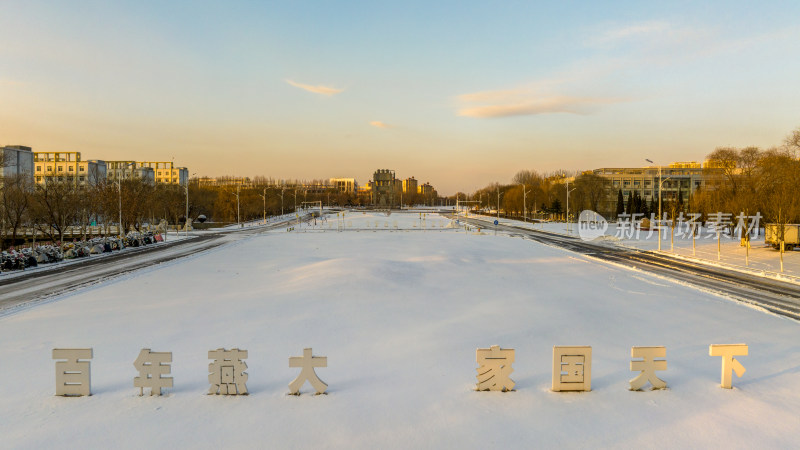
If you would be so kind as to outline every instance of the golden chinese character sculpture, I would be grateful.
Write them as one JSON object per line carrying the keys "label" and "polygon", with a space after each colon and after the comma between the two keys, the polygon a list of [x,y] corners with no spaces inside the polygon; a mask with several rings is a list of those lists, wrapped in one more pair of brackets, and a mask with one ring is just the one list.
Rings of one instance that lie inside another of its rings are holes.
{"label": "golden chinese character sculpture", "polygon": [[56,372],[56,396],[87,396],[91,395],[90,384],[90,361],[79,361],[92,359],[93,355],[93,350],[90,348],[86,349],[52,349],[52,359],[59,360],[67,360],[56,362],[55,366]]}
{"label": "golden chinese character sculpture", "polygon": [[552,391],[591,391],[591,354],[592,350],[591,346],[553,346],[553,356]]}
{"label": "golden chinese character sculpture", "polygon": [[653,389],[665,389],[667,386],[666,382],[660,379],[655,375],[655,371],[663,371],[667,369],[667,361],[661,358],[666,358],[666,348],[662,346],[657,346],[653,347],[631,347],[631,358],[641,358],[641,360],[635,360],[630,362],[630,371],[641,371],[639,375],[629,381],[630,385],[630,390],[636,391],[641,389],[645,384],[650,383]]}
{"label": "golden chinese character sculpture", "polygon": [[315,367],[327,367],[327,357],[318,357],[312,356],[312,348],[305,348],[302,357],[289,357],[289,368],[302,368],[300,373],[289,385],[291,395],[300,395],[299,390],[307,380],[316,391],[317,395],[325,393],[328,386],[318,377],[315,371]]}
{"label": "golden chinese character sculpture", "polygon": [[247,358],[248,354],[247,350],[240,350],[236,348],[229,350],[220,347],[219,349],[208,352],[208,358],[215,360],[209,366],[209,374],[208,379],[211,384],[208,395],[248,395],[246,384],[248,378],[248,374],[244,372],[247,368],[246,363],[242,360]]}
{"label": "golden chinese character sculpture", "polygon": [[133,364],[140,375],[134,378],[134,387],[140,387],[140,396],[142,396],[145,388],[150,388],[150,395],[162,395],[162,388],[173,387],[173,378],[169,377],[162,376],[171,374],[172,352],[153,352],[149,349],[142,349],[136,360]]}
{"label": "golden chinese character sculpture", "polygon": [[478,382],[475,390],[482,391],[500,391],[504,392],[513,390],[515,382],[508,377],[513,371],[512,364],[515,359],[515,349],[501,349],[498,345],[494,345],[487,349],[476,349],[476,362],[480,367],[476,369]]}
{"label": "golden chinese character sculpture", "polygon": [[731,371],[735,372],[738,377],[742,377],[746,370],[734,356],[748,356],[748,346],[745,344],[726,344],[722,345],[709,345],[709,355],[722,357],[721,382],[721,388],[732,389],[732,378]]}

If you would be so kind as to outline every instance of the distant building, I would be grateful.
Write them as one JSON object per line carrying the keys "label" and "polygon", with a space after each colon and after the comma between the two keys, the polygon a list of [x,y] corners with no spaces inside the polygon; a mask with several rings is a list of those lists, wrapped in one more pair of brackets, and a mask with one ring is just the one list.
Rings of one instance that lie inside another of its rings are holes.
{"label": "distant building", "polygon": [[[697,190],[715,189],[722,171],[709,162],[701,164],[696,162],[676,162],[666,166],[661,166],[661,179],[663,186],[661,190],[661,199],[666,201],[682,197],[686,202]],[[637,168],[603,168],[592,170],[593,174],[609,180],[611,189],[601,212],[613,211],[616,204],[618,192],[621,191],[626,201],[635,192],[644,200],[658,199],[659,191],[659,165]]]}
{"label": "distant building", "polygon": [[13,145],[0,148],[0,179],[18,175],[23,175],[27,177],[29,182],[33,184],[34,178],[34,154],[29,146]]}
{"label": "distant building", "polygon": [[101,160],[81,160],[81,152],[34,152],[35,180],[36,184],[45,184],[49,182],[70,182],[77,186],[84,186],[95,185],[106,179],[107,173],[106,162]]}
{"label": "distant building", "polygon": [[402,181],[402,190],[405,195],[414,194],[418,194],[418,182],[413,176]]}
{"label": "distant building", "polygon": [[106,172],[108,180],[114,182],[118,180],[135,179],[139,179],[151,185],[155,184],[155,172],[151,167],[141,166],[136,161],[106,161]]}
{"label": "distant building", "polygon": [[338,191],[344,193],[354,194],[357,190],[358,186],[354,178],[331,178],[330,181],[331,186]]}
{"label": "distant building", "polygon": [[136,163],[138,167],[148,167],[153,169],[156,184],[168,184],[186,186],[188,182],[189,175],[187,167],[176,167],[173,162],[149,161],[138,161]]}
{"label": "distant building", "polygon": [[429,183],[427,182],[423,184],[418,186],[417,192],[422,195],[424,196],[428,196],[433,194],[434,190],[433,186]]}
{"label": "distant building", "polygon": [[[373,173],[372,188],[372,195],[371,202],[373,206],[391,207],[399,202],[400,193],[402,190],[402,183],[398,190],[395,175],[395,171],[386,169],[379,169]],[[395,201],[395,195],[397,195],[397,199]]]}

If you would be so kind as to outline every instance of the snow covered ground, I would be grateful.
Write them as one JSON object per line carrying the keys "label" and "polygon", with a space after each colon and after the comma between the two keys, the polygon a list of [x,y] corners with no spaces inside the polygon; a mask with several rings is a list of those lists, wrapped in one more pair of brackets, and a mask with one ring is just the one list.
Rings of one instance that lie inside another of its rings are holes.
{"label": "snow covered ground", "polygon": [[[671,246],[669,232],[662,232],[661,251],[707,264],[762,274],[791,281],[800,282],[800,249],[784,252],[784,272],[780,274],[780,253],[764,242],[763,228],[758,238],[752,238],[748,256],[736,236],[721,235],[719,258],[718,257],[718,245],[715,232],[706,228],[702,228],[700,234],[696,239],[694,251],[691,237],[688,233],[684,235],[677,230]],[[605,238],[596,242],[611,245],[619,245],[646,250],[658,250],[658,232],[641,231],[630,233],[630,229],[618,230],[616,223],[609,223]],[[498,221],[503,224],[518,226],[561,234],[579,236],[576,222],[569,225],[563,222],[535,223],[526,223],[521,220],[502,219]],[[490,222],[496,219],[483,216],[470,215]]]}
{"label": "snow covered ground", "polygon": [[[0,418],[3,448],[402,448],[663,447],[788,448],[798,446],[800,405],[800,323],[771,315],[703,292],[522,239],[468,232],[435,215],[346,213],[344,218],[265,233],[193,257],[129,274],[0,319]],[[248,349],[249,397],[208,396],[208,351],[218,347]],[[589,345],[593,346],[592,392],[551,393],[552,345]],[[53,348],[93,347],[91,398],[55,398]],[[516,349],[515,392],[475,392],[475,349],[494,345]],[[172,375],[176,384],[164,397],[138,397],[133,364],[141,348],[173,352]],[[657,374],[670,385],[665,391],[628,392],[630,347],[666,345],[668,370]],[[314,396],[307,384],[299,397],[285,395],[298,370],[288,368],[288,357],[301,355],[305,346],[328,358],[328,367],[316,371],[329,386],[328,395]],[[738,358],[747,370],[731,390],[720,389],[720,358],[708,356],[708,344],[748,343],[750,355]]]}

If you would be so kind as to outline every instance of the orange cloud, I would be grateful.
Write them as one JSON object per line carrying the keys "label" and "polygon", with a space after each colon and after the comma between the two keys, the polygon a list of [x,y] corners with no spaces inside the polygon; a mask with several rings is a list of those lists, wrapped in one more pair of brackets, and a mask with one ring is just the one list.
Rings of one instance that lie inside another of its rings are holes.
{"label": "orange cloud", "polygon": [[391,126],[387,124],[380,121],[371,121],[369,124],[374,127],[378,128],[385,129],[391,128]]}
{"label": "orange cloud", "polygon": [[292,80],[286,79],[285,81],[292,86],[314,93],[328,96],[332,96],[336,94],[340,93],[344,91],[344,89],[339,89],[331,87],[320,85],[315,86],[296,82]]}

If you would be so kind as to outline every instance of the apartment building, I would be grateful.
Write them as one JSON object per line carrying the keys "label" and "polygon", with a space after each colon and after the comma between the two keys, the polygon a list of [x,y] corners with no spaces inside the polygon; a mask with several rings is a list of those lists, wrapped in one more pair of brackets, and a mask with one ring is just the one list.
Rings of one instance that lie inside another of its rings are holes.
{"label": "apartment building", "polygon": [[106,179],[107,173],[106,162],[101,160],[81,160],[81,152],[34,152],[34,166],[35,182],[40,185],[49,182],[71,182],[78,186],[84,186],[95,185]]}
{"label": "apartment building", "polygon": [[402,181],[402,191],[405,195],[418,193],[418,182],[413,176]]}
{"label": "apartment building", "polygon": [[167,184],[185,186],[188,184],[189,173],[187,167],[176,167],[173,162],[149,161],[136,161],[137,167],[148,167],[153,170],[156,184]]}
{"label": "apartment building", "polygon": [[355,178],[331,178],[329,181],[331,186],[338,191],[343,193],[347,193],[354,194],[358,188]]}
{"label": "apartment building", "polygon": [[117,180],[136,179],[142,180],[147,183],[152,185],[155,184],[155,173],[153,169],[149,167],[140,166],[136,161],[106,161],[107,173],[107,179],[112,182],[116,182]]}
{"label": "apartment building", "polygon": [[692,161],[688,162],[675,162],[665,166],[650,166],[638,168],[601,168],[593,170],[593,174],[610,180],[611,190],[605,206],[609,211],[613,210],[619,190],[627,200],[635,191],[642,198],[648,201],[652,198],[657,199],[659,194],[659,173],[662,186],[661,191],[662,200],[667,200],[677,199],[681,197],[686,200],[698,190],[715,189],[722,173],[722,169],[715,167],[708,162],[702,163]]}
{"label": "apartment building", "polygon": [[0,179],[20,175],[26,176],[31,184],[34,180],[34,154],[30,147],[18,145],[12,145],[10,146],[0,147],[0,175]]}

